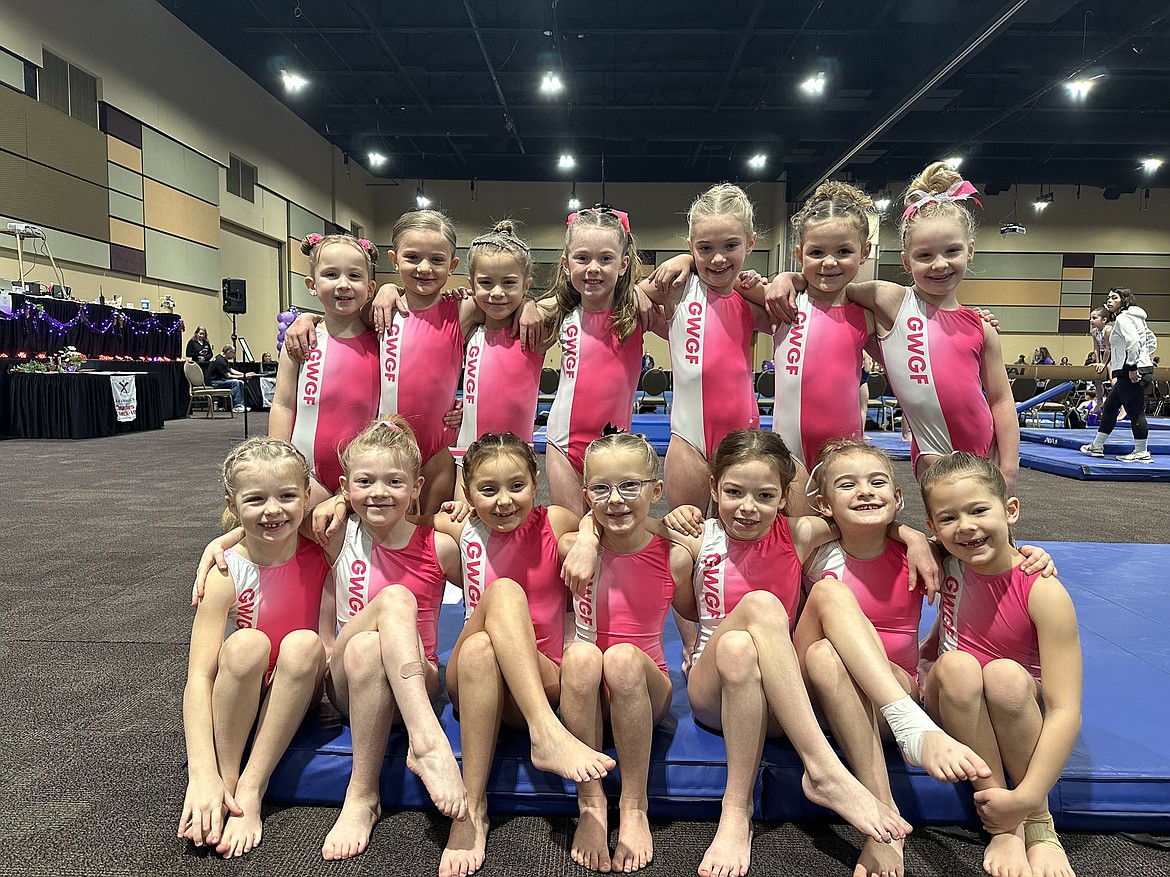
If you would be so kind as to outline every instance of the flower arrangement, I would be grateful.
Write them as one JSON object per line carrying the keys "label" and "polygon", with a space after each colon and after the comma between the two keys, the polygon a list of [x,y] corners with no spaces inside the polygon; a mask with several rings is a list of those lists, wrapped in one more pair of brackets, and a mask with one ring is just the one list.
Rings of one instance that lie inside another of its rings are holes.
{"label": "flower arrangement", "polygon": [[58,352],[59,361],[63,369],[74,370],[85,362],[87,358],[85,354],[80,353],[74,346],[69,346]]}
{"label": "flower arrangement", "polygon": [[175,305],[175,300],[171,294],[164,294],[159,300],[159,306],[160,310],[168,312],[168,313],[173,312]]}

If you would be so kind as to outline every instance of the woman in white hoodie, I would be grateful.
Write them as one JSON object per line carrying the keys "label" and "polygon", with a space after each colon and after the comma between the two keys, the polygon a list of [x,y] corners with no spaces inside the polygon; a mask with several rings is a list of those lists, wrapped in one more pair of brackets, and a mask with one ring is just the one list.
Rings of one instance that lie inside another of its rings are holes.
{"label": "woman in white hoodie", "polygon": [[1152,458],[1148,450],[1148,427],[1145,415],[1145,393],[1152,380],[1153,367],[1150,348],[1147,341],[1148,331],[1145,311],[1136,304],[1136,298],[1129,288],[1114,288],[1109,291],[1104,307],[1113,318],[1114,326],[1110,342],[1110,369],[1115,380],[1102,408],[1097,434],[1091,443],[1080,447],[1080,451],[1090,456],[1103,457],[1105,442],[1115,426],[1119,409],[1124,407],[1129,417],[1136,447],[1133,452],[1116,458],[1120,462],[1152,463]]}

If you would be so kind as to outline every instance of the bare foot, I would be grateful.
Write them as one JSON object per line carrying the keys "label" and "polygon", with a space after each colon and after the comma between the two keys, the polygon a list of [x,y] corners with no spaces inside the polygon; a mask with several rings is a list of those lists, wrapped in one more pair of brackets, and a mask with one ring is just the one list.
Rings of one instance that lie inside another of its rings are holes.
{"label": "bare foot", "polygon": [[482,865],[485,859],[486,839],[490,825],[487,813],[487,805],[485,801],[475,804],[469,804],[466,819],[452,821],[447,844],[442,853],[439,870],[439,877],[462,877],[474,874]]}
{"label": "bare foot", "polygon": [[864,834],[878,842],[885,843],[902,838],[912,831],[912,827],[894,811],[875,797],[851,774],[840,763],[818,779],[811,777],[807,769],[802,778],[802,787],[808,799],[814,803],[832,810]]}
{"label": "bare foot", "polygon": [[241,816],[230,816],[225,824],[221,839],[216,846],[216,851],[226,859],[241,856],[260,844],[262,836],[261,804],[262,794],[241,791],[236,792],[235,801],[243,811]]}
{"label": "bare foot", "polygon": [[533,765],[537,768],[577,782],[603,778],[616,764],[614,759],[585,745],[557,722],[548,735],[537,736],[534,732],[531,738],[531,758]]}
{"label": "bare foot", "polygon": [[751,861],[752,813],[739,807],[729,807],[724,804],[714,839],[704,855],[698,868],[698,874],[702,877],[740,877],[747,874]]}
{"label": "bare foot", "polygon": [[443,815],[456,820],[466,819],[467,805],[465,787],[449,742],[445,736],[440,736],[436,745],[426,751],[416,750],[413,742],[409,745],[406,761],[408,768],[422,780],[435,806]]}
{"label": "bare foot", "polygon": [[934,779],[946,782],[952,782],[990,777],[991,772],[985,761],[969,747],[961,743],[942,731],[928,731],[923,734],[921,749],[921,765]]}
{"label": "bare foot", "polygon": [[983,863],[984,871],[992,877],[1032,877],[1032,872],[1026,852],[1022,825],[1013,832],[994,835],[986,848]]}
{"label": "bare foot", "polygon": [[609,872],[612,866],[608,845],[607,803],[603,798],[596,803],[580,802],[578,822],[572,841],[571,856],[579,865],[594,871]]}
{"label": "bare foot", "polygon": [[878,843],[867,837],[864,843],[852,877],[904,877],[903,840],[896,840],[890,843]]}
{"label": "bare foot", "polygon": [[323,858],[327,860],[335,860],[353,857],[364,852],[369,842],[372,829],[381,816],[380,804],[376,799],[371,802],[347,795],[337,820],[325,839],[322,849]]}
{"label": "bare foot", "polygon": [[612,860],[613,871],[627,873],[639,870],[649,865],[653,857],[653,842],[646,810],[638,808],[619,808],[619,827],[618,840]]}

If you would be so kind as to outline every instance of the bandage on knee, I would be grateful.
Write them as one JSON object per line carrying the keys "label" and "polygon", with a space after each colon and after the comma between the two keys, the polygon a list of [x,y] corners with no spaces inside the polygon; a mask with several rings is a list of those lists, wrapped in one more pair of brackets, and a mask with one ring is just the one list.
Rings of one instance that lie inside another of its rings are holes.
{"label": "bandage on knee", "polygon": [[406,679],[416,676],[424,675],[425,671],[425,667],[424,662],[416,661],[414,662],[407,662],[402,665],[399,670],[401,678]]}
{"label": "bandage on knee", "polygon": [[880,708],[881,713],[887,722],[906,761],[913,766],[921,766],[921,754],[924,735],[928,732],[942,730],[909,695]]}

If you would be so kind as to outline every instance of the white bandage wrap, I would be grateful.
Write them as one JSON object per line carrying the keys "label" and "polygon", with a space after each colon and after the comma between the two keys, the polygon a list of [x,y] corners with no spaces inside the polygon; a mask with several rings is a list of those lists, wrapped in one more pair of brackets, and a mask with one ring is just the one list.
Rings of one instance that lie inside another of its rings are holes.
{"label": "white bandage wrap", "polygon": [[879,709],[887,722],[906,761],[913,766],[921,766],[921,754],[924,735],[928,732],[943,731],[909,695],[908,695]]}

